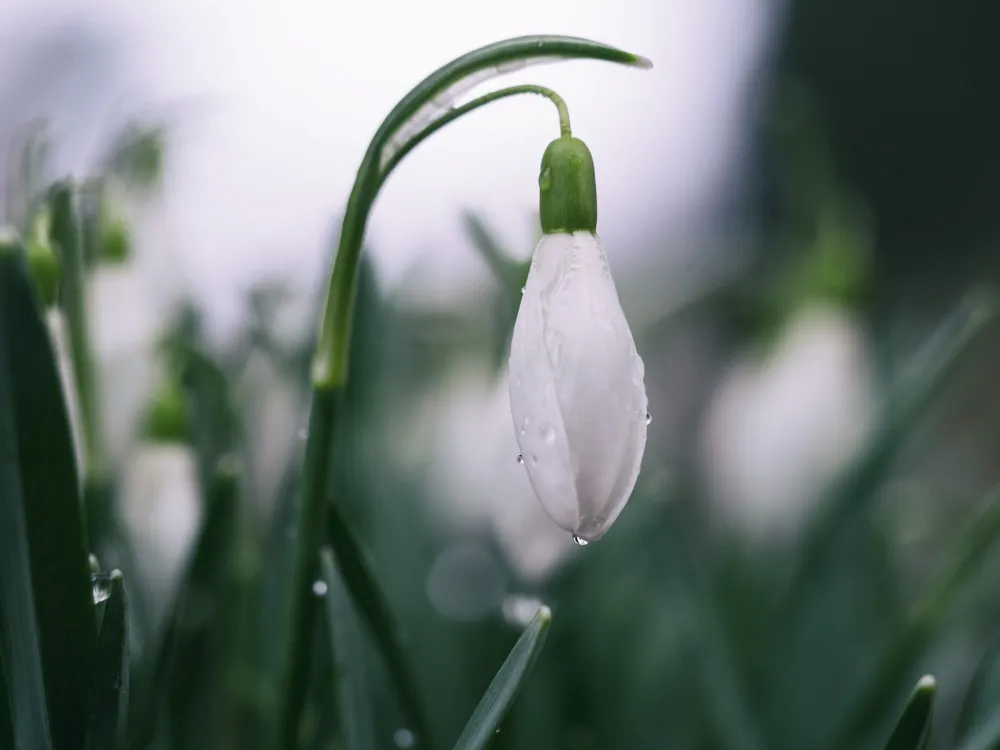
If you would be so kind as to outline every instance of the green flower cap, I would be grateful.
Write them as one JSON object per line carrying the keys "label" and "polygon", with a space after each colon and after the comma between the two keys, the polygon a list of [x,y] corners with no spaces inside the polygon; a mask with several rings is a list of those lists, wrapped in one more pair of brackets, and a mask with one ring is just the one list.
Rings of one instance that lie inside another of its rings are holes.
{"label": "green flower cap", "polygon": [[589,149],[579,138],[564,136],[551,142],[543,153],[539,178],[540,204],[540,220],[544,234],[569,233],[577,231],[596,232],[597,218],[597,204],[596,181],[593,159]]}

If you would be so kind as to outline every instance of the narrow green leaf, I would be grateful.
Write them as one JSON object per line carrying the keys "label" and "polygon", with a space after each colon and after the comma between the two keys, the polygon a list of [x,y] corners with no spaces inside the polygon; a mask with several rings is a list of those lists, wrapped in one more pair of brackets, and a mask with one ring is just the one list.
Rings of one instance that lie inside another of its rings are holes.
{"label": "narrow green leaf", "polygon": [[[12,746],[18,750],[46,749],[51,748],[36,614],[31,586],[31,576],[18,456],[17,436],[10,406],[12,393],[5,327],[0,316],[0,671],[2,675],[4,704],[0,707],[0,711],[9,712]],[[0,264],[8,264],[13,251],[12,244],[0,241]]]}
{"label": "narrow green leaf", "polygon": [[[18,595],[12,598],[7,622],[24,619],[16,634],[25,640],[9,644],[30,654],[35,636],[40,653],[51,737],[55,747],[78,747],[84,739],[88,718],[88,707],[97,643],[87,548],[71,434],[61,382],[50,338],[21,256],[13,244],[0,245],[0,408],[5,423],[0,473],[6,486],[0,499],[11,522],[0,525],[5,561],[2,576]],[[33,679],[26,683],[16,682],[12,694],[36,690]],[[30,575],[23,565],[25,553],[30,566]],[[29,626],[32,600],[35,622]],[[30,585],[32,597],[27,599],[25,586]]]}
{"label": "narrow green leaf", "polygon": [[339,572],[361,615],[365,620],[385,661],[391,676],[400,693],[400,698],[414,730],[420,738],[423,747],[432,747],[429,726],[415,675],[405,652],[402,634],[387,599],[378,583],[374,570],[336,503],[330,503],[327,512],[327,535],[337,559]]}
{"label": "narrow green leaf", "polygon": [[958,746],[958,750],[1000,750],[1000,707],[998,707],[990,717],[981,724],[979,728]]}
{"label": "narrow green leaf", "polygon": [[92,693],[90,717],[86,746],[87,750],[115,750],[122,746],[127,708],[129,680],[128,645],[128,609],[122,575],[118,570],[112,572],[110,579],[110,592],[105,605],[98,645],[98,656]]}
{"label": "narrow green leaf", "polygon": [[803,591],[807,591],[815,570],[823,564],[839,537],[836,532],[849,519],[858,517],[871,500],[912,431],[947,384],[979,336],[997,316],[998,308],[996,296],[991,289],[968,294],[953,313],[943,322],[912,359],[904,375],[889,397],[881,423],[858,460],[829,488],[827,500],[801,540],[801,557],[790,582],[785,604],[791,608]]}
{"label": "narrow green leaf", "polygon": [[336,692],[344,750],[375,750],[373,714],[367,689],[364,659],[364,647],[347,591],[337,569],[332,551],[325,547],[321,552],[322,583],[326,588],[321,590],[326,606],[326,623],[336,667],[335,676],[337,683]]}
{"label": "narrow green leaf", "polygon": [[966,690],[958,716],[955,722],[954,738],[956,746],[965,739],[980,722],[981,714],[988,702],[990,695],[995,695],[1000,659],[1000,641],[996,641],[990,646],[977,666]]}
{"label": "narrow green leaf", "polygon": [[981,569],[987,554],[994,550],[1000,537],[1000,487],[996,487],[981,501],[978,513],[969,521],[961,534],[951,543],[945,562],[924,594],[919,598],[912,613],[893,641],[881,655],[874,666],[871,677],[859,692],[840,737],[830,748],[853,747],[885,716],[887,704],[900,689],[900,683],[912,670],[939,631],[955,600]]}
{"label": "narrow green leaf", "polygon": [[932,676],[928,675],[921,678],[914,689],[884,750],[924,750],[930,742],[934,700],[936,689],[936,679]]}
{"label": "narrow green leaf", "polygon": [[201,529],[194,543],[184,572],[154,648],[150,650],[149,661],[139,666],[142,679],[129,733],[129,747],[138,750],[147,746],[155,733],[160,712],[167,709],[167,698],[179,679],[177,673],[197,665],[197,654],[191,655],[191,646],[208,624],[203,620],[193,616],[192,608],[200,601],[204,607],[206,593],[211,593],[213,576],[225,569],[225,563],[230,553],[238,503],[237,478],[230,472],[220,470],[212,487]]}
{"label": "narrow green leaf", "polygon": [[62,265],[60,301],[66,317],[70,351],[80,406],[84,447],[84,466],[79,468],[85,481],[103,476],[106,468],[98,398],[98,388],[89,337],[84,254],[84,238],[78,209],[77,190],[70,181],[61,181],[50,187],[49,200],[51,215],[51,240],[58,250]]}
{"label": "narrow green leaf", "polygon": [[527,674],[533,665],[544,643],[551,620],[551,613],[548,607],[542,606],[517,642],[484,695],[455,745],[455,750],[479,750],[488,746],[498,731],[501,723],[520,689]]}

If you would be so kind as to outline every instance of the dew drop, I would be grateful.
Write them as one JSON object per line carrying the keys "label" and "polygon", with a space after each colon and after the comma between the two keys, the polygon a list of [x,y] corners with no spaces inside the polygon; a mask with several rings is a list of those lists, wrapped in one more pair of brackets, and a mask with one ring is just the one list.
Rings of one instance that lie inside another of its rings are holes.
{"label": "dew drop", "polygon": [[579,546],[586,546],[589,542],[585,539],[576,535],[572,535],[573,542]]}
{"label": "dew drop", "polygon": [[109,598],[111,591],[111,574],[99,574],[92,577],[92,593],[94,605],[104,602]]}
{"label": "dew drop", "polygon": [[652,422],[651,414],[647,412],[645,415],[645,420],[647,425],[648,425]]}
{"label": "dew drop", "polygon": [[518,464],[524,464],[524,460],[523,455],[519,454],[518,455],[516,459],[516,460]]}
{"label": "dew drop", "polygon": [[556,440],[556,432],[554,428],[550,425],[546,425],[542,432],[542,437],[546,445],[550,446],[554,444]]}
{"label": "dew drop", "polygon": [[93,554],[89,554],[88,559],[89,568],[92,575],[99,573],[100,569],[100,564],[98,558]]}
{"label": "dew drop", "polygon": [[396,730],[393,736],[393,741],[397,747],[405,749],[414,747],[416,743],[416,737],[414,733],[408,729],[404,728]]}
{"label": "dew drop", "polygon": [[326,595],[328,588],[326,582],[322,580],[315,580],[312,585],[312,590],[314,594],[318,597],[323,597]]}
{"label": "dew drop", "polygon": [[523,285],[520,291],[522,295],[525,294],[526,291],[526,287],[524,286]]}

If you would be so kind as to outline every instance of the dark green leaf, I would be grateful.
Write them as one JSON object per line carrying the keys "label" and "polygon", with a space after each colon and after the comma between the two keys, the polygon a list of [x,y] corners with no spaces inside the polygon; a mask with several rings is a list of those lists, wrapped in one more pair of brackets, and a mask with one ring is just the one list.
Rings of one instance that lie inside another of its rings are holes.
{"label": "dark green leaf", "polygon": [[887,702],[898,692],[900,683],[923,656],[932,640],[938,633],[956,598],[980,571],[987,554],[993,550],[1000,539],[1000,487],[993,490],[980,504],[980,510],[951,544],[945,562],[888,648],[879,656],[870,678],[854,698],[854,704],[839,741],[829,747],[836,748],[853,746],[884,716]]}
{"label": "dark green leaf", "polygon": [[963,742],[958,746],[958,750],[998,750],[1000,746],[1000,709],[998,709],[986,720]]}
{"label": "dark green leaf", "polygon": [[371,750],[375,749],[373,714],[366,684],[364,646],[351,605],[347,591],[336,567],[332,551],[325,547],[321,552],[322,581],[326,590],[321,589],[326,607],[326,622],[336,667],[335,673],[337,682],[336,691],[344,750]]}
{"label": "dark green leaf", "polygon": [[907,703],[885,748],[887,750],[924,750],[929,743],[933,716],[933,708],[936,689],[936,680],[931,676],[925,676],[918,682]]}
{"label": "dark green leaf", "polygon": [[205,599],[213,594],[213,577],[226,569],[236,518],[238,498],[236,476],[221,470],[212,488],[203,522],[172,604],[166,616],[155,648],[150,649],[150,661],[141,665],[142,680],[130,730],[129,747],[145,748],[153,737],[160,712],[167,708],[166,698],[178,683],[187,683],[183,671],[197,668],[199,656],[192,650],[208,623],[196,610],[212,605]]}
{"label": "dark green leaf", "polygon": [[988,650],[978,664],[966,690],[960,711],[955,723],[954,736],[956,745],[966,738],[980,722],[982,713],[987,707],[989,697],[997,697],[998,664],[1000,666],[1000,641],[996,641]]}
{"label": "dark green leaf", "polygon": [[110,575],[110,592],[105,605],[98,645],[98,655],[91,701],[90,723],[87,736],[86,750],[115,750],[121,746],[124,739],[124,722],[127,712],[129,677],[128,648],[128,610],[122,574],[116,570]]}
{"label": "dark green leaf", "polygon": [[543,646],[551,619],[551,611],[543,605],[517,642],[484,695],[455,745],[455,750],[477,750],[487,747],[499,730],[500,724],[509,709]]}
{"label": "dark green leaf", "polygon": [[825,560],[840,537],[836,533],[848,520],[859,517],[871,500],[912,431],[946,385],[978,337],[997,314],[997,302],[993,292],[975,292],[966,296],[958,307],[939,327],[913,358],[904,377],[890,395],[882,420],[861,456],[830,488],[828,500],[802,539],[801,558],[793,574],[787,599],[789,603],[808,588],[814,572]]}
{"label": "dark green leaf", "polygon": [[424,747],[431,747],[430,733],[416,679],[405,652],[400,629],[369,561],[336,504],[330,502],[327,513],[327,530],[329,541],[336,555],[339,571],[361,615],[365,620],[383,657],[397,687],[405,710]]}
{"label": "dark green leaf", "polygon": [[[59,374],[49,335],[20,255],[11,244],[0,245],[0,413],[4,417],[0,473],[6,485],[0,499],[9,522],[2,523],[2,548],[8,558],[2,567],[5,584],[16,596],[4,595],[8,629],[8,636],[24,639],[7,645],[17,649],[17,659],[35,660],[30,655],[36,647],[40,652],[52,742],[59,748],[80,746],[85,735],[97,642],[87,549],[71,433]],[[14,677],[11,694],[30,700],[37,686],[32,667],[27,662]],[[21,711],[14,712],[16,734]]]}

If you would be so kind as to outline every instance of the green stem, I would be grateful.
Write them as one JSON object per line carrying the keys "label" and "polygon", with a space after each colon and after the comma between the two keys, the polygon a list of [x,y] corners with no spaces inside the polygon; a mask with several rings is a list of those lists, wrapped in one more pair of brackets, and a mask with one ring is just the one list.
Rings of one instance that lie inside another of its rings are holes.
{"label": "green stem", "polygon": [[351,324],[356,291],[355,286],[359,258],[369,215],[380,188],[390,172],[384,166],[393,160],[393,141],[421,112],[428,103],[438,100],[448,101],[449,93],[463,91],[467,81],[482,82],[482,73],[493,71],[496,75],[521,69],[530,63],[552,61],[557,59],[590,58],[643,68],[650,68],[649,60],[612,47],[577,38],[557,36],[526,36],[489,45],[467,54],[442,67],[419,84],[396,105],[377,131],[363,159],[347,205],[312,370],[314,388],[336,388],[346,385]]}
{"label": "green stem", "polygon": [[[318,569],[333,444],[335,409],[347,385],[348,363],[360,255],[370,213],[382,185],[404,155],[434,131],[489,101],[449,110],[451,100],[487,78],[521,69],[530,64],[567,59],[596,59],[642,68],[652,67],[646,59],[603,44],[573,37],[536,35],[515,38],[488,45],[453,60],[423,80],[398,103],[379,127],[363,158],[347,203],[311,372],[313,390],[299,510],[299,533],[293,573],[290,616],[290,650],[286,655],[276,738],[279,748],[293,747],[308,679],[309,650],[316,608],[311,585]],[[545,93],[559,108],[561,131],[567,132],[570,124],[564,102],[556,96]],[[422,747],[434,747],[430,737],[422,737]],[[543,93],[541,86],[530,93]],[[488,100],[494,101],[510,93]]]}
{"label": "green stem", "polygon": [[391,157],[385,166],[380,186],[399,162],[428,137],[460,117],[487,104],[506,98],[523,94],[535,94],[549,98],[558,109],[561,137],[572,137],[568,109],[562,97],[552,90],[538,85],[526,84],[511,87],[488,93],[461,106],[450,110],[425,128],[422,132],[412,138]]}
{"label": "green stem", "polygon": [[84,465],[80,469],[84,482],[99,481],[104,477],[107,467],[102,434],[95,367],[91,355],[87,309],[83,234],[77,208],[74,204],[75,191],[69,182],[59,182],[51,190],[50,196],[52,215],[52,240],[58,244],[63,267],[61,291],[63,308],[66,319],[71,357],[79,400],[84,444]]}

